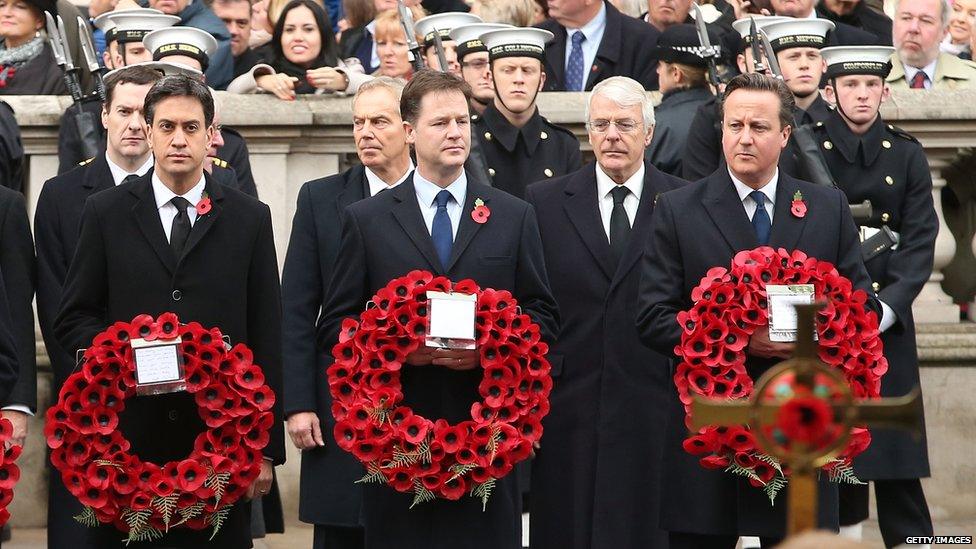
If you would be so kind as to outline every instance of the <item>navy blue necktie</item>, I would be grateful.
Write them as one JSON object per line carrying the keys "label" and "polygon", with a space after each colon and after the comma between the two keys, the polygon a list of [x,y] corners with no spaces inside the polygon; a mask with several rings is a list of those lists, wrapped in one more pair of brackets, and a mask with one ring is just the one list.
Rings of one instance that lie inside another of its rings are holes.
{"label": "navy blue necktie", "polygon": [[447,189],[438,192],[435,198],[437,209],[433,219],[431,230],[431,235],[434,246],[443,267],[446,269],[451,255],[453,240],[452,225],[447,210],[447,205],[452,195]]}
{"label": "navy blue necktie", "polygon": [[764,245],[768,245],[771,229],[771,220],[764,206],[765,196],[762,192],[757,190],[750,193],[750,197],[755,202],[757,207],[752,219],[752,224],[756,234],[759,244]]}
{"label": "navy blue necktie", "polygon": [[572,45],[566,72],[566,91],[584,91],[583,68],[583,54],[581,45],[585,38],[584,34],[580,31],[575,31],[571,37]]}

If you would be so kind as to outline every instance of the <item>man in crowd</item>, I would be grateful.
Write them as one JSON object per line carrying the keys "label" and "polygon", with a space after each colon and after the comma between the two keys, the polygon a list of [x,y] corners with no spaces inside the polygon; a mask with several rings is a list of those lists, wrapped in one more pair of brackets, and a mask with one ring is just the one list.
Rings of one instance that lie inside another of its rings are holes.
{"label": "man in crowd", "polygon": [[[858,288],[872,295],[871,282],[862,262],[858,236],[842,191],[794,179],[778,169],[779,156],[789,139],[793,122],[793,96],[780,80],[757,74],[742,74],[729,81],[723,96],[723,151],[727,167],[698,182],[658,197],[652,230],[642,262],[642,276],[638,297],[637,324],[642,342],[661,353],[671,356],[682,335],[676,314],[692,306],[691,292],[710,268],[729,264],[736,253],[763,245],[799,251],[831,263]],[[664,452],[661,526],[669,532],[670,549],[735,547],[739,536],[747,535],[763,537],[763,547],[774,547],[785,534],[785,506],[772,506],[766,495],[743,478],[721,470],[707,470],[681,446],[687,432],[684,409],[675,389],[671,389],[670,417]],[[752,335],[745,351],[747,371],[754,380],[777,361],[792,356],[793,344],[770,342],[768,329],[759,329]],[[818,524],[823,528],[837,528],[837,487],[824,480],[819,483]],[[805,217],[790,214],[791,198],[799,191],[808,207]],[[877,302],[870,298],[869,307],[877,313]]]}
{"label": "man in crowd", "polygon": [[480,39],[481,34],[489,31],[506,28],[513,28],[509,25],[492,23],[476,23],[455,27],[450,34],[451,40],[455,42],[461,77],[468,83],[472,90],[472,97],[470,103],[472,119],[475,123],[493,101],[495,94],[490,71],[488,50]]}
{"label": "man in crowd", "polygon": [[896,3],[896,10],[893,27],[893,36],[896,53],[892,55],[892,69],[886,80],[891,89],[965,89],[976,88],[976,63],[961,59],[951,54],[940,52],[940,45],[947,32],[950,14],[948,5],[945,0],[901,0]]}
{"label": "man in crowd", "polygon": [[560,337],[549,352],[554,378],[550,412],[543,422],[545,434],[533,465],[531,543],[538,548],[595,547],[667,547],[667,533],[658,527],[661,460],[671,386],[667,356],[642,346],[634,323],[641,257],[651,226],[651,215],[660,194],[682,186],[683,181],[662,173],[644,160],[644,149],[651,140],[654,127],[654,108],[639,82],[623,77],[613,77],[595,85],[587,104],[587,127],[596,162],[566,176],[530,185],[525,197],[536,208],[551,283],[563,320]]}
{"label": "man in crowd", "polygon": [[[443,70],[461,78],[461,67],[458,56],[457,43],[450,35],[453,28],[483,22],[478,16],[467,13],[457,12],[448,12],[427,16],[417,21],[415,25],[416,34],[423,39],[422,53],[428,67],[434,70]],[[434,38],[435,32],[440,36],[446,67],[441,66]]]}
{"label": "man in crowd", "polygon": [[284,411],[289,435],[302,454],[299,519],[315,525],[313,549],[363,547],[364,541],[360,516],[362,485],[354,483],[362,476],[362,467],[354,457],[338,448],[332,435],[335,424],[326,374],[331,350],[315,345],[315,326],[325,302],[340,243],[340,213],[350,204],[395,187],[404,181],[413,169],[399,108],[403,84],[387,77],[380,77],[361,85],[353,101],[353,136],[361,163],[343,173],[308,182],[300,190],[282,278],[284,363],[285,377]]}
{"label": "man in crowd", "polygon": [[[75,168],[46,182],[39,195],[34,221],[37,244],[38,270],[37,306],[39,322],[53,370],[52,391],[55,395],[75,367],[74,349],[63,348],[54,334],[53,325],[63,294],[63,288],[70,263],[77,247],[82,210],[89,195],[144,176],[152,168],[153,158],[144,130],[143,103],[148,90],[162,76],[156,71],[140,65],[115,71],[106,78],[106,99],[101,116],[101,122],[106,131],[106,148],[103,153]],[[86,538],[88,529],[72,518],[82,512],[82,506],[63,486],[60,475],[55,472],[49,476],[48,547],[94,547]]]}
{"label": "man in crowd", "polygon": [[260,62],[258,55],[250,48],[249,43],[251,32],[251,4],[249,0],[215,0],[211,5],[214,14],[224,22],[230,35],[230,45],[234,66],[233,74],[235,78],[248,71],[255,65]]}
{"label": "man in crowd", "polygon": [[[147,62],[152,60],[152,52],[145,47],[142,40],[151,31],[171,26],[180,21],[178,17],[163,14],[157,10],[135,7],[124,4],[115,10],[103,14],[96,18],[95,25],[110,30],[106,31],[107,44],[103,57],[106,67],[110,69],[119,69],[132,64]],[[76,167],[79,163],[91,159],[84,153],[84,147],[73,118],[77,112],[76,107],[70,107],[60,119],[58,149],[59,163],[58,173],[62,174]],[[95,128],[99,142],[98,150],[102,150],[105,146],[104,127],[98,123],[103,107],[101,100],[97,95],[92,95],[82,103],[82,109],[95,119]]]}
{"label": "man in crowd", "polygon": [[815,7],[817,16],[823,18],[831,20],[836,24],[845,24],[868,32],[878,37],[878,45],[892,45],[892,20],[885,14],[870,7],[865,0],[821,0]]}
{"label": "man in crowd", "polygon": [[544,45],[553,35],[546,30],[526,28],[492,30],[481,36],[488,51],[485,55],[490,56],[489,79],[493,88],[493,101],[473,125],[473,138],[479,141],[493,186],[520,198],[524,196],[526,186],[532,182],[566,174],[579,168],[581,164],[578,139],[570,131],[550,123],[538,113],[536,99],[546,80],[543,62]]}
{"label": "man in crowd", "polygon": [[[862,240],[891,230],[897,243],[881,250],[867,243],[873,254],[864,260],[882,308],[880,327],[888,369],[881,386],[882,397],[901,397],[920,385],[912,304],[931,275],[939,224],[933,202],[931,174],[922,146],[910,135],[884,122],[879,113],[880,104],[890,96],[884,80],[890,69],[891,47],[870,49],[836,47],[823,50],[829,82],[827,93],[838,108],[812,130],[835,180],[852,203],[870,199],[874,215],[860,228]],[[862,480],[874,481],[879,525],[886,547],[900,546],[908,537],[933,535],[932,522],[919,478],[930,475],[925,437],[917,439],[907,432],[873,428],[871,445],[854,463],[854,473]],[[841,485],[841,525],[858,523],[868,517],[868,485]]]}
{"label": "man in crowd", "polygon": [[149,0],[149,7],[159,10],[168,15],[175,15],[180,17],[179,26],[193,27],[206,32],[214,38],[218,45],[215,52],[210,54],[210,61],[205,71],[208,85],[217,90],[225,89],[233,78],[234,70],[234,61],[231,51],[230,34],[222,21],[204,4],[203,0]]}
{"label": "man in crowd", "polygon": [[[738,43],[741,49],[737,57],[738,68],[742,72],[753,72],[756,66],[751,47],[751,22],[755,21],[757,29],[767,32],[786,85],[793,95],[794,125],[800,125],[821,120],[830,112],[830,106],[820,97],[819,86],[825,68],[819,51],[827,41],[826,35],[834,23],[821,19],[786,19],[756,16],[752,19],[740,19],[733,24],[741,39]],[[695,181],[712,173],[722,164],[720,106],[717,102],[703,104],[696,113],[690,127],[682,161],[682,176],[689,181]],[[793,167],[791,163],[786,167],[792,171]]]}
{"label": "man in crowd", "polygon": [[[182,321],[217,327],[235,343],[245,343],[253,352],[255,364],[261,364],[267,384],[279,395],[281,388],[280,298],[270,208],[249,196],[214,183],[204,172],[203,165],[212,132],[213,104],[210,90],[194,78],[181,75],[161,78],[147,93],[144,106],[147,138],[153,151],[154,170],[130,182],[93,195],[85,204],[77,248],[85,251],[74,256],[65,281],[62,302],[53,327],[62,348],[70,350],[88,347],[96,334],[115,321],[131,319],[140,314],[176,313]],[[204,427],[191,394],[184,392],[130,398],[119,420],[134,453],[157,464],[185,456]],[[207,547],[250,547],[250,499],[266,494],[272,481],[272,467],[285,461],[280,400],[273,408],[275,419],[258,478],[248,489],[246,499],[233,506],[223,526]],[[190,548],[209,544],[210,531],[170,530],[165,543],[170,547]],[[124,534],[109,526],[90,530],[99,548],[124,547]],[[206,193],[213,210],[199,215],[196,207]]]}
{"label": "man in crowd", "polygon": [[[393,279],[415,269],[423,269],[456,281],[471,278],[478,286],[511,291],[522,310],[539,325],[543,339],[551,342],[558,331],[558,312],[548,284],[541,240],[532,207],[500,190],[468,182],[463,166],[470,146],[468,85],[452,75],[429,70],[416,73],[403,91],[400,109],[410,143],[416,152],[417,168],[401,185],[370,199],[346,207],[338,254],[318,333],[319,349],[331,349],[337,341],[341,321],[359,315],[372,295]],[[512,549],[520,547],[520,506],[515,475],[508,475],[496,483],[487,507],[471,497],[457,501],[435,500],[410,509],[412,496],[375,484],[364,485],[362,513],[368,548],[421,547],[455,547]],[[453,422],[470,418],[471,403],[477,398],[481,374],[478,351],[422,348],[407,357],[400,378],[406,402],[416,413]],[[478,198],[491,210],[486,223],[476,223],[471,214]],[[485,255],[497,258],[497,262],[484,262]]]}
{"label": "man in crowd", "polygon": [[650,55],[660,33],[652,26],[623,14],[610,3],[602,0],[551,0],[548,5],[550,18],[538,26],[553,33],[555,38],[545,46],[546,91],[590,91],[595,84],[612,76],[627,76],[638,81],[648,90],[656,90],[658,86],[655,62]]}

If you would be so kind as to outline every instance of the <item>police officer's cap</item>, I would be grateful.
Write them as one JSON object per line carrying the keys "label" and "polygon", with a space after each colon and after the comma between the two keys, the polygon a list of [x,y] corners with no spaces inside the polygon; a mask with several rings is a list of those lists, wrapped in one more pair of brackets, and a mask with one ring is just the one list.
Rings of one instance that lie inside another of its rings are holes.
{"label": "police officer's cap", "polygon": [[[651,52],[652,58],[669,63],[677,63],[704,68],[707,64],[706,56],[701,44],[695,25],[689,24],[678,24],[667,28],[659,37],[657,45]],[[720,38],[712,29],[706,28],[709,37],[709,41],[714,47],[719,44]]]}

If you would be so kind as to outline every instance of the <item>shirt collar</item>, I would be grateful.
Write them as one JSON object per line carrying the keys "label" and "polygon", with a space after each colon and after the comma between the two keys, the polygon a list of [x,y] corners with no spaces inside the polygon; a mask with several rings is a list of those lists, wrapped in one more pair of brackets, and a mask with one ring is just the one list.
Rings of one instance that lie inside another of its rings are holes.
{"label": "shirt collar", "polygon": [[[421,175],[419,170],[414,170],[413,180],[416,194],[420,203],[427,207],[432,206],[435,202],[436,195],[443,189],[434,183],[426,179]],[[459,205],[463,205],[466,197],[467,183],[466,175],[463,169],[458,178],[453,181],[446,189],[450,192],[455,201]]]}
{"label": "shirt collar", "polygon": [[375,31],[376,23],[375,19],[365,25],[365,29],[373,36],[375,37]]}
{"label": "shirt collar", "polygon": [[382,190],[396,187],[406,179],[414,169],[414,166],[411,160],[408,170],[392,185],[388,185],[376,174],[368,167],[364,167],[365,171],[365,176],[367,180],[371,197],[376,195]]}
{"label": "shirt collar", "polygon": [[581,27],[579,28],[566,28],[567,36],[571,37],[576,30],[582,31],[582,32],[587,41],[591,41],[593,37],[600,33],[605,29],[606,23],[606,4],[601,1],[601,6],[600,10],[595,17]]}
{"label": "shirt collar", "polygon": [[[775,204],[775,199],[778,181],[779,172],[777,168],[769,182],[758,190],[763,193],[771,204]],[[730,177],[739,197],[742,202],[755,190],[741,181],[727,168]]]}
{"label": "shirt collar", "polygon": [[115,185],[121,184],[126,177],[133,174],[140,176],[140,177],[146,174],[154,165],[154,159],[152,154],[150,153],[147,159],[135,172],[131,173],[114,163],[106,151],[105,158],[109,167]]}
{"label": "shirt collar", "polygon": [[177,195],[163,183],[155,171],[152,176],[151,181],[156,203],[157,210],[161,208],[172,200],[175,196],[181,196],[187,200],[190,204],[195,205],[201,200],[205,186],[206,180],[205,175],[201,174],[200,180],[188,191],[182,195]]}
{"label": "shirt collar", "polygon": [[[601,199],[605,198],[610,194],[613,189],[620,186],[609,177],[603,170],[599,163],[595,163],[598,195]],[[622,184],[627,187],[639,201],[641,197],[646,169],[642,161],[638,170]]]}
{"label": "shirt collar", "polygon": [[935,76],[936,66],[938,62],[938,56],[936,59],[924,67],[920,68],[908,65],[904,65],[906,80],[911,81],[919,71],[924,71],[930,84],[934,84],[935,80]]}

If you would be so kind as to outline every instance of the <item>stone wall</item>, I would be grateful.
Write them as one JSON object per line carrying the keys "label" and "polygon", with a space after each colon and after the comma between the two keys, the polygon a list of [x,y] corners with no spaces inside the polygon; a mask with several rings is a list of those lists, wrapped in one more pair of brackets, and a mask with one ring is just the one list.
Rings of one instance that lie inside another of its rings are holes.
{"label": "stone wall", "polygon": [[[976,142],[976,92],[922,92],[895,92],[883,110],[884,118],[917,136],[927,151],[936,187],[935,196],[941,222],[933,277],[915,305],[915,317],[928,325],[920,327],[919,342],[929,441],[934,475],[926,484],[934,517],[949,520],[976,520],[976,466],[971,458],[976,424],[976,408],[970,396],[976,392],[976,325],[958,322],[959,309],[953,302],[972,301],[976,288],[976,258],[973,254],[973,236],[976,225],[976,178],[972,169],[976,163],[969,150]],[[283,262],[297,194],[303,182],[335,173],[355,160],[348,98],[301,97],[296,102],[283,102],[268,96],[238,96],[222,94],[222,123],[240,130],[247,140],[260,198],[271,206],[279,263]],[[59,117],[71,101],[65,97],[9,97],[4,99],[14,107],[30,159],[27,190],[31,212],[44,181],[57,172],[57,129]],[[43,411],[51,400],[49,369],[39,335],[39,414],[32,423],[28,446],[20,462],[24,471],[11,509],[14,526],[42,526],[46,519],[46,491],[42,426]],[[542,113],[554,122],[570,128],[581,138],[582,150],[589,151],[583,125],[584,95],[576,93],[541,94],[539,101]],[[278,470],[288,520],[297,520],[298,453],[292,450],[288,464]],[[943,200],[944,187],[952,189]]]}

